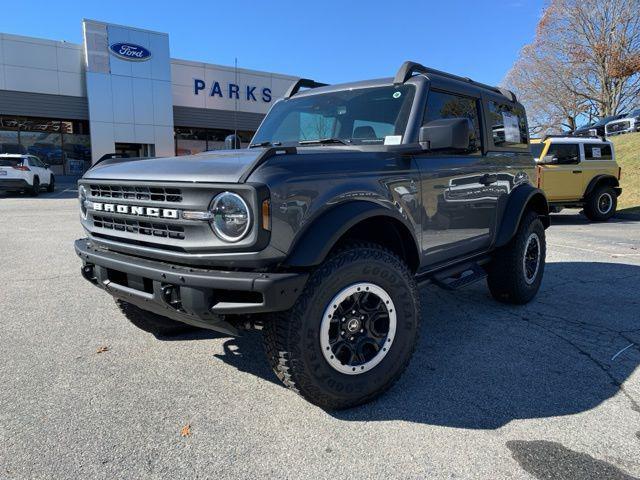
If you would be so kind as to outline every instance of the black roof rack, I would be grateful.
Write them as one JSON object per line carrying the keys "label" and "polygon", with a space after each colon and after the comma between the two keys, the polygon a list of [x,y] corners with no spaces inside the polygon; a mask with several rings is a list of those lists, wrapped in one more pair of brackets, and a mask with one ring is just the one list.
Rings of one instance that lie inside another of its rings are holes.
{"label": "black roof rack", "polygon": [[452,74],[423,66],[423,65],[410,61],[405,61],[396,74],[394,78],[394,84],[398,85],[405,83],[408,79],[412,77],[414,73],[432,74],[445,77],[472,84],[498,93],[508,98],[513,102],[517,102],[515,94],[512,91],[505,89],[484,84],[473,80],[467,77],[462,77]]}
{"label": "black roof rack", "polygon": [[309,79],[300,78],[293,84],[289,88],[285,93],[284,98],[289,98],[299,92],[300,88],[316,88],[320,87],[327,86],[327,84],[317,82],[313,80]]}

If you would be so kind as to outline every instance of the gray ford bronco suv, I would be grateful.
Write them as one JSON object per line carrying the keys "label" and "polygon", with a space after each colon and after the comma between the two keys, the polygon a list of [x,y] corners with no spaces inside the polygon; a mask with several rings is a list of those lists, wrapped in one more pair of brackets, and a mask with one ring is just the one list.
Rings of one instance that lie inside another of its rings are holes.
{"label": "gray ford bronco suv", "polygon": [[417,285],[429,282],[450,290],[485,279],[494,298],[504,303],[523,304],[533,299],[539,288],[545,267],[545,229],[550,224],[546,196],[535,186],[535,164],[530,152],[525,111],[512,93],[406,61],[392,78],[329,86],[303,79],[292,85],[283,99],[274,104],[247,148],[208,152],[185,157],[138,159],[108,159],[93,166],[79,182],[81,220],[88,237],[75,242],[75,249],[83,263],[82,276],[114,297],[122,311],[134,324],[157,335],[169,335],[191,325],[235,335],[248,327],[262,330],[268,360],[281,382],[308,400],[328,410],[365,403],[390,387],[406,368],[417,341],[421,314]]}

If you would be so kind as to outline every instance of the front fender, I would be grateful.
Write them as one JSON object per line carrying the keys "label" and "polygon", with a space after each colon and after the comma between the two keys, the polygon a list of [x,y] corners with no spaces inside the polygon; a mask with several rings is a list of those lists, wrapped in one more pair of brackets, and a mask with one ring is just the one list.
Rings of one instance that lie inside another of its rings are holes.
{"label": "front fender", "polygon": [[511,194],[504,209],[495,243],[495,247],[500,247],[505,245],[513,238],[516,233],[525,211],[531,209],[537,212],[540,216],[545,227],[549,227],[549,209],[547,200],[542,190],[536,188],[529,184],[524,184],[514,189]]}
{"label": "front fender", "polygon": [[[350,229],[362,221],[372,217],[381,216],[389,217],[399,221],[411,232],[412,226],[396,212],[377,203],[361,200],[356,200],[339,204],[322,214],[308,225],[306,229],[294,240],[292,251],[285,262],[286,265],[294,267],[312,266],[320,264],[324,260],[338,240]],[[417,245],[415,236],[412,241]]]}

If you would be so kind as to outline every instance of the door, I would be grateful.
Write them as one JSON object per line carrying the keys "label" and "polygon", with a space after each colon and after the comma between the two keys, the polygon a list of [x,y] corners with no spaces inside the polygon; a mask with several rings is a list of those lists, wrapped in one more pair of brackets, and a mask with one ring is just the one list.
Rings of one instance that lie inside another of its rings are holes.
{"label": "door", "polygon": [[469,148],[464,151],[427,151],[415,157],[420,173],[422,209],[422,252],[426,257],[426,264],[433,265],[460,256],[488,248],[491,242],[495,221],[500,180],[498,174],[487,156],[483,153],[479,117],[479,99],[450,92],[431,90],[428,97],[422,125],[444,118],[468,118],[473,126]]}
{"label": "door", "polygon": [[41,184],[48,185],[50,181],[51,172],[39,158],[32,156],[28,158],[30,158],[30,164],[37,174]]}
{"label": "door", "polygon": [[544,163],[542,181],[541,185],[549,201],[553,202],[560,201],[576,201],[583,197],[584,186],[584,174],[580,158],[580,149],[578,143],[552,143],[549,147],[545,158],[554,163]]}
{"label": "door", "polygon": [[43,168],[41,166],[40,162],[38,158],[33,156],[29,156],[28,159],[29,166],[35,178],[37,176],[41,185],[47,183],[47,178],[44,177],[45,173]]}

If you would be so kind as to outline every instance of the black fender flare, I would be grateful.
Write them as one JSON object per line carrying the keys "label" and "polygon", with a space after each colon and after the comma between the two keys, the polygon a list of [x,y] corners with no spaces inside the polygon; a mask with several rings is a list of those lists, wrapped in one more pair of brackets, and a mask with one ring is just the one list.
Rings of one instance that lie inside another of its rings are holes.
{"label": "black fender flare", "polygon": [[291,252],[284,264],[293,267],[304,267],[318,265],[325,259],[338,240],[350,229],[364,220],[378,216],[384,216],[399,221],[411,232],[412,241],[418,253],[418,244],[410,226],[406,220],[397,212],[380,204],[364,200],[354,200],[339,204],[321,214],[311,222],[304,231],[295,238]]}
{"label": "black fender flare", "polygon": [[618,192],[619,183],[618,179],[614,176],[609,174],[602,174],[596,176],[592,178],[587,187],[584,194],[584,199],[587,199],[591,193],[595,190],[598,184],[602,183],[613,187],[618,195],[622,192]]}
{"label": "black fender flare", "polygon": [[536,188],[529,184],[524,184],[515,188],[512,192],[503,211],[494,246],[499,247],[506,245],[512,239],[516,233],[524,213],[529,209],[536,211],[539,215],[545,228],[548,228],[550,224],[549,215],[549,208],[547,200],[542,190]]}

